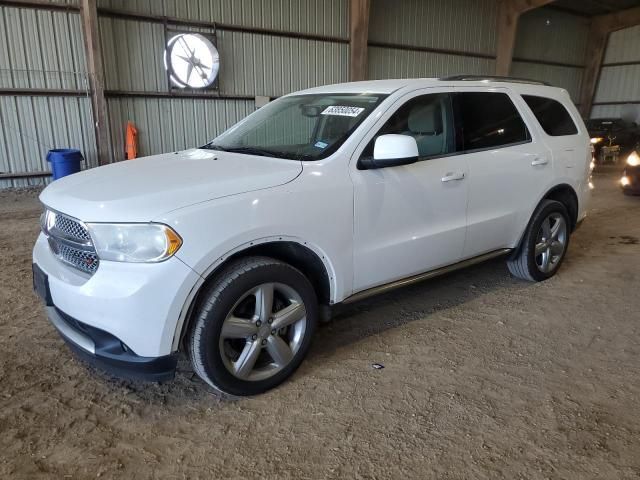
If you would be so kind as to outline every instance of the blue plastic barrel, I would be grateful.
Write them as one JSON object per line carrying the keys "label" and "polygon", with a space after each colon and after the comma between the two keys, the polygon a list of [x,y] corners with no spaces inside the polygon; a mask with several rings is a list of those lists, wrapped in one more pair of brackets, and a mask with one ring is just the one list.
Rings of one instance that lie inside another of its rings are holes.
{"label": "blue plastic barrel", "polygon": [[54,180],[79,172],[81,169],[80,162],[84,160],[82,153],[76,149],[53,149],[48,152],[46,159],[51,163],[53,179]]}

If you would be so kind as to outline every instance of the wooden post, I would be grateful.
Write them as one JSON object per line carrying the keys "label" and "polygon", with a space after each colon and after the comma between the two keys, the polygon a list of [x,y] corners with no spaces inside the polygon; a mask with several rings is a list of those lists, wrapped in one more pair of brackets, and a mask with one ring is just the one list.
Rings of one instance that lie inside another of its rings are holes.
{"label": "wooden post", "polygon": [[579,109],[582,116],[586,119],[590,117],[604,58],[609,36],[612,32],[638,25],[640,24],[640,7],[635,7],[614,13],[593,17],[590,28],[586,53],[585,66],[585,70],[583,76],[580,97],[580,104]]}
{"label": "wooden post", "polygon": [[96,0],[80,0],[80,13],[84,40],[86,61],[88,74],[95,133],[96,145],[99,165],[105,165],[111,162],[109,143],[107,107],[104,92],[104,74],[102,60],[102,53],[98,28],[98,20]]}
{"label": "wooden post", "polygon": [[510,72],[517,34],[517,29],[519,17],[524,13],[528,11],[542,6],[551,2],[553,0],[500,0],[498,7],[497,34],[497,50],[496,67],[495,71],[497,76],[508,76]]}
{"label": "wooden post", "polygon": [[603,29],[599,22],[595,21],[591,23],[587,44],[585,69],[583,73],[581,88],[579,110],[583,118],[587,119],[590,115],[604,58],[609,35],[607,31]]}
{"label": "wooden post", "polygon": [[350,59],[349,80],[353,81],[366,80],[368,65],[367,60],[369,15],[370,9],[370,0],[350,0]]}

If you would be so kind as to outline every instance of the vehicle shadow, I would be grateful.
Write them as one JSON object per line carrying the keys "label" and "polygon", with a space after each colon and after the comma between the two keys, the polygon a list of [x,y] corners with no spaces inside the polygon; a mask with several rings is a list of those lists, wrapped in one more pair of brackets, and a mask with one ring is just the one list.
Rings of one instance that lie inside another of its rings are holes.
{"label": "vehicle shadow", "polygon": [[411,322],[428,319],[428,317],[470,302],[477,298],[498,290],[523,291],[533,284],[511,277],[507,269],[504,258],[499,258],[484,263],[396,290],[351,304],[337,305],[334,309],[331,321],[318,329],[314,341],[314,345],[308,357],[308,363],[322,362],[322,358],[330,357],[338,350],[368,337],[378,335],[388,330],[400,327]]}
{"label": "vehicle shadow", "polygon": [[[415,321],[424,320],[431,316],[470,302],[482,296],[498,290],[523,291],[530,287],[531,283],[518,280],[509,274],[503,257],[484,263],[351,304],[334,306],[331,319],[328,323],[319,325],[311,350],[296,376],[308,374],[320,368],[340,350],[365,338],[377,335]],[[116,379],[89,367],[103,381],[118,385],[149,404],[161,403],[166,407],[171,405],[181,410],[186,404],[195,407],[206,405],[211,408],[211,402],[222,402],[243,400],[216,393],[195,375],[186,356],[181,354],[175,380],[162,384],[139,383]]]}

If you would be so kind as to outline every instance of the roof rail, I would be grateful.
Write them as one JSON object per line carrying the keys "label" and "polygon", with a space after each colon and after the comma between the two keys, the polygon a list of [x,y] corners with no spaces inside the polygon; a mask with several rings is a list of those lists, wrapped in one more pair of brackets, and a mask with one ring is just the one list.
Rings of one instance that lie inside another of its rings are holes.
{"label": "roof rail", "polygon": [[498,82],[503,82],[518,83],[551,86],[553,86],[547,82],[529,79],[515,77],[499,76],[470,75],[469,75],[455,75],[441,78],[438,80],[445,81],[475,81]]}

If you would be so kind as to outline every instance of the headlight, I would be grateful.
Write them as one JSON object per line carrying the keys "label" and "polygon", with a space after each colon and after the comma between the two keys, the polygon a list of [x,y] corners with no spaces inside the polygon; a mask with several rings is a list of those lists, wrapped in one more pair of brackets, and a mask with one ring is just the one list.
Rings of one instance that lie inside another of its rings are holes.
{"label": "headlight", "polygon": [[121,224],[89,223],[88,227],[98,256],[101,260],[124,262],[144,263],[149,262],[162,262],[176,253],[182,244],[182,240],[176,232],[166,225],[150,223],[146,224]]}
{"label": "headlight", "polygon": [[591,138],[591,140],[590,140],[592,144],[597,144],[603,141],[604,139],[601,137],[593,137],[595,138]]}
{"label": "headlight", "polygon": [[627,186],[630,185],[630,181],[628,177],[627,176],[623,176],[620,180],[620,184],[623,186]]}
{"label": "headlight", "polygon": [[630,166],[636,166],[640,165],[640,157],[637,152],[632,152],[628,157],[626,163]]}
{"label": "headlight", "polygon": [[40,222],[41,230],[47,235],[49,235],[50,230],[54,227],[56,214],[49,209],[45,209],[43,213],[40,218]]}

